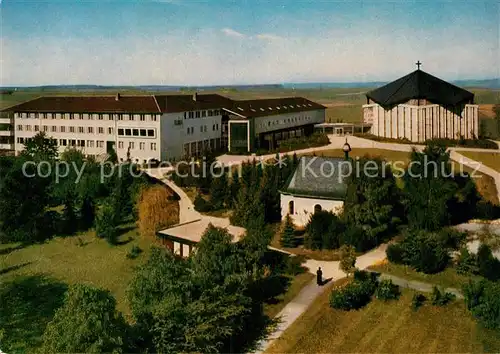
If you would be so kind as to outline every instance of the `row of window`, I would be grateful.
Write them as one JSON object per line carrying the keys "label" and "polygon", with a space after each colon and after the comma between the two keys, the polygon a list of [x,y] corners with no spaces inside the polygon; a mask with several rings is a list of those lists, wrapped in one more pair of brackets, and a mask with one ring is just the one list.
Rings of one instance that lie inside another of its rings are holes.
{"label": "row of window", "polygon": [[[95,147],[100,148],[104,148],[104,141],[98,140],[97,141],[91,140],[69,139],[54,139],[58,146],[83,147],[93,148]],[[17,137],[17,143],[22,144],[26,143],[33,138],[27,138]],[[137,146],[139,150],[146,150],[146,142],[140,142]],[[128,142],[127,148],[133,150],[136,148],[136,144],[133,142]],[[151,151],[156,151],[157,148],[156,143],[150,143],[149,146]],[[118,149],[124,149],[124,143],[125,142],[122,141],[118,142]]]}
{"label": "row of window", "polygon": [[155,136],[154,131],[154,129],[149,129],[129,128],[119,128],[118,131],[118,135],[121,136],[125,136],[146,137],[153,137]]}
{"label": "row of window", "polygon": [[[282,110],[280,109],[286,110],[289,108],[293,109],[296,108],[303,108],[312,107],[312,104],[308,103],[309,104],[300,104],[292,105],[286,106],[288,105],[279,106],[275,106],[276,110]],[[237,109],[241,111],[244,111],[244,108],[237,106]],[[259,110],[263,112],[265,111],[265,108],[264,107],[260,107]],[[273,107],[269,106],[270,107],[267,107],[269,111],[273,111]],[[256,109],[250,107],[250,109],[252,112],[256,112]]]}
{"label": "row of window", "polygon": [[99,120],[114,120],[145,121],[157,121],[161,115],[151,114],[129,114],[123,113],[124,114],[91,113],[25,113],[15,113],[15,118],[50,119],[66,119],[71,120],[76,119]]}
{"label": "row of window", "polygon": [[[47,132],[74,133],[87,133],[92,134],[95,132],[99,134],[105,134],[105,127],[97,127],[97,129],[94,127],[83,127],[67,126],[69,127],[63,126],[53,126],[41,125],[41,131]],[[17,131],[33,131],[37,132],[40,131],[40,125],[17,125]],[[107,134],[114,134],[114,128],[108,126],[107,130]]]}
{"label": "row of window", "polygon": [[[187,135],[191,135],[194,134],[194,127],[188,127],[187,130]],[[200,126],[200,133],[207,132],[207,127],[205,124],[204,126]],[[218,131],[219,129],[219,124],[217,123],[218,124],[213,124],[212,129],[214,131]]]}
{"label": "row of window", "polygon": [[219,110],[204,110],[202,111],[198,111],[184,112],[184,119],[202,118],[205,117],[209,116],[209,117],[213,116],[217,116],[221,114],[221,111]]}
{"label": "row of window", "polygon": [[267,121],[267,125],[266,123],[261,123],[260,126],[262,128],[268,127],[276,125],[280,125],[305,121],[310,121],[312,117],[309,116],[305,117],[295,117],[283,119],[279,119],[272,121],[271,120]]}

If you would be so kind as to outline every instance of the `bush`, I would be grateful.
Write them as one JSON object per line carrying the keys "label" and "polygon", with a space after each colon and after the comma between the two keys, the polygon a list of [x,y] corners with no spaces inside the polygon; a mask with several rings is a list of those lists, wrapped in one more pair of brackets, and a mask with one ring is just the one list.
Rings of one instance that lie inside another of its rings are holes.
{"label": "bush", "polygon": [[431,297],[432,304],[436,306],[444,306],[455,299],[456,297],[454,294],[447,292],[442,293],[435,285],[433,289]]}
{"label": "bush", "polygon": [[443,247],[455,250],[459,249],[465,241],[467,237],[467,233],[463,232],[450,228],[445,228],[439,232],[437,237],[439,242]]}
{"label": "bush", "polygon": [[114,245],[116,244],[118,235],[117,230],[116,214],[112,207],[108,205],[104,205],[100,211],[97,218],[96,223],[96,235],[101,238],[105,238],[109,244]]}
{"label": "bush", "polygon": [[401,293],[398,285],[394,284],[391,279],[385,279],[387,280],[383,280],[379,283],[375,293],[376,298],[382,300],[386,301],[391,300],[397,300],[399,297]]}
{"label": "bush", "polygon": [[194,207],[196,211],[201,212],[209,212],[213,210],[213,208],[210,202],[206,201],[200,194],[198,194],[195,199],[194,202]]}
{"label": "bush", "polygon": [[413,311],[415,311],[423,305],[427,299],[426,298],[423,294],[419,293],[417,293],[413,295],[412,302],[412,307]]}
{"label": "bush", "polygon": [[285,266],[284,270],[285,274],[293,275],[294,276],[305,272],[305,268],[301,265],[304,261],[304,257],[302,256],[288,256],[285,262]]}
{"label": "bush", "polygon": [[471,282],[463,287],[463,291],[465,302],[467,307],[476,318],[478,318],[481,323],[484,327],[493,329],[500,330],[500,283],[483,280],[479,282]]}
{"label": "bush", "polygon": [[134,259],[136,258],[143,252],[141,248],[135,245],[134,245],[127,254],[126,257],[129,259]]}
{"label": "bush", "polygon": [[398,264],[405,264],[406,262],[405,257],[405,253],[403,247],[399,244],[391,244],[387,247],[386,252],[386,254],[388,259],[391,263]]}
{"label": "bush", "polygon": [[330,295],[330,305],[332,308],[339,309],[347,311],[361,308],[369,303],[373,294],[373,285],[369,282],[358,282],[354,281],[346,286],[342,289],[332,291]]}
{"label": "bush", "polygon": [[480,148],[498,150],[497,144],[492,141],[485,139],[464,139],[462,136],[461,139],[445,139],[447,138],[432,139],[425,141],[425,145],[434,144],[439,144],[443,145],[447,147],[454,147],[458,146],[465,147]]}
{"label": "bush", "polygon": [[466,247],[461,249],[459,257],[458,257],[456,269],[458,274],[467,275],[477,274],[478,272],[477,259],[475,255],[470,253]]}
{"label": "bush", "polygon": [[450,260],[450,257],[448,253],[448,250],[437,244],[433,245],[429,243],[422,243],[419,248],[419,251],[411,261],[411,265],[418,271],[427,274],[434,274],[440,272],[446,268]]}
{"label": "bush", "polygon": [[306,228],[305,243],[305,247],[309,249],[321,249],[326,248],[333,249],[339,247],[339,239],[338,232],[335,232],[335,228],[340,227],[341,222],[335,214],[327,211],[320,211],[312,214]]}

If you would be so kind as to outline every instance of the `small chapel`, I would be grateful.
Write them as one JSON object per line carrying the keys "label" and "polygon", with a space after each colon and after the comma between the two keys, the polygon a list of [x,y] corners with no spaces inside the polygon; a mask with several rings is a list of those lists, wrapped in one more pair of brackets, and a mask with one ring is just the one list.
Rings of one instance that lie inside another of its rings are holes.
{"label": "small chapel", "polygon": [[380,137],[398,139],[404,139],[414,142],[423,142],[427,140],[436,138],[459,139],[475,139],[479,133],[478,106],[474,104],[474,94],[466,90],[438,78],[420,69],[421,62],[416,62],[417,69],[411,73],[366,94],[366,104],[362,106],[364,124],[371,126],[369,133]]}

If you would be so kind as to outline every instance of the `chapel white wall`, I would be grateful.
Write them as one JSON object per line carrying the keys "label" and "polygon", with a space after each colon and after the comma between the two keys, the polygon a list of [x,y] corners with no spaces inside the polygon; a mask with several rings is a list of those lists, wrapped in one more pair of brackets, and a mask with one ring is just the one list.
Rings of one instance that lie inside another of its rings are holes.
{"label": "chapel white wall", "polygon": [[338,214],[343,208],[343,201],[311,198],[297,197],[292,195],[280,194],[280,199],[282,219],[284,220],[289,211],[289,205],[290,201],[294,201],[294,213],[289,215],[296,226],[305,226],[309,221],[310,217],[314,212],[316,205],[320,205],[322,210],[331,211]]}

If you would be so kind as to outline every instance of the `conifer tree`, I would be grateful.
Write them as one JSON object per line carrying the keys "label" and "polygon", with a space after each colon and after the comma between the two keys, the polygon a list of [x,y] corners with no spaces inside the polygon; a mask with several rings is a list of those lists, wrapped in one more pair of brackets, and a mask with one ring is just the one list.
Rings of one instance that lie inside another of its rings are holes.
{"label": "conifer tree", "polygon": [[295,234],[294,236],[295,231],[293,223],[289,214],[287,214],[285,219],[282,225],[280,241],[281,246],[291,248],[295,247]]}
{"label": "conifer tree", "polygon": [[83,198],[82,204],[80,210],[80,229],[85,230],[93,226],[95,219],[95,205],[93,199],[89,196],[87,196]]}
{"label": "conifer tree", "polygon": [[224,172],[221,176],[213,179],[210,188],[210,201],[215,211],[216,210],[224,208],[228,193],[229,188],[226,175]]}
{"label": "conifer tree", "polygon": [[71,192],[66,195],[64,204],[63,215],[63,231],[65,235],[72,235],[76,231],[77,225],[77,218],[74,205],[74,196]]}

